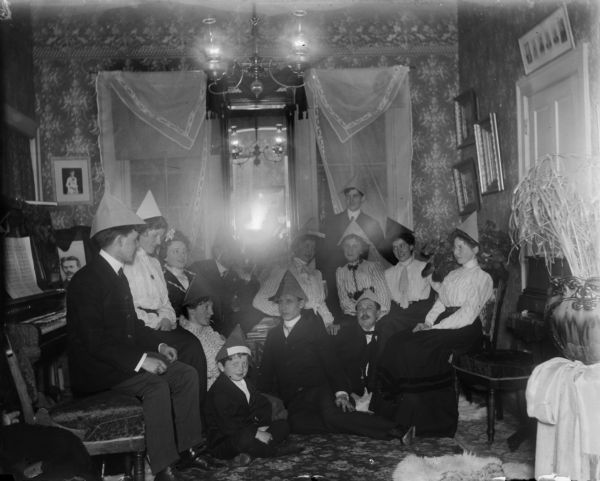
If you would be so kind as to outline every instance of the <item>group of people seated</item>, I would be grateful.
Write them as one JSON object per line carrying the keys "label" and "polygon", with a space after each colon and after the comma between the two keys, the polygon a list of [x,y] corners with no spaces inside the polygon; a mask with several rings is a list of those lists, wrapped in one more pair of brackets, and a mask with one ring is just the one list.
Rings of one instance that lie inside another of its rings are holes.
{"label": "group of people seated", "polygon": [[[455,258],[460,266],[440,283],[433,282],[428,264],[415,258],[413,231],[389,219],[385,237],[376,220],[361,211],[365,191],[355,179],[343,190],[348,208],[325,225],[324,234],[309,224],[294,238],[288,260],[257,271],[246,267],[234,238],[222,235],[215,242],[211,259],[189,263],[189,242],[181,232],[169,228],[150,191],[136,213],[106,192],[92,222],[91,235],[101,253],[74,275],[67,289],[67,324],[71,386],[76,395],[112,389],[139,398],[143,405],[148,460],[156,481],[182,480],[180,471],[192,467],[241,466],[255,458],[298,454],[303,448],[288,440],[288,433],[347,433],[409,444],[415,435],[454,436],[458,415],[450,362],[451,355],[479,348],[482,336],[479,312],[492,293],[492,278],[477,266],[478,238],[476,221],[470,218],[452,233]],[[260,361],[252,365],[253,352],[243,336],[265,318],[281,319],[268,332]],[[397,260],[385,270],[382,260]]]}

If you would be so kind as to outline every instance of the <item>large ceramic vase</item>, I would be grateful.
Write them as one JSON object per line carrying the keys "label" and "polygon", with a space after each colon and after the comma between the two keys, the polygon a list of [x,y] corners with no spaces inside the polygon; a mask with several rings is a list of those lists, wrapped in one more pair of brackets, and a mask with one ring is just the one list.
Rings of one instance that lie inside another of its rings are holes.
{"label": "large ceramic vase", "polygon": [[600,277],[586,279],[570,276],[551,278],[549,295],[545,309],[546,317],[550,323],[554,341],[565,357],[572,360],[577,360],[587,364],[592,364],[600,362]]}

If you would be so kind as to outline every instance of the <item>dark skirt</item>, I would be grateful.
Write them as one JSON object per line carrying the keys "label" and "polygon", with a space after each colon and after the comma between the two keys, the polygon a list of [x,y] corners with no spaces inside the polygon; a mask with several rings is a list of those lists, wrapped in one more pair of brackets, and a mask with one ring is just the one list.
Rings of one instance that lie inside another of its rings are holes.
{"label": "dark skirt", "polygon": [[[371,409],[391,419],[403,427],[415,426],[418,435],[453,436],[456,430],[458,415],[456,394],[454,389],[453,374],[450,357],[453,353],[464,353],[479,349],[482,341],[482,329],[480,321],[476,319],[473,323],[460,329],[428,330],[411,333],[400,332],[392,336],[387,342],[377,368],[376,380]],[[456,309],[449,309],[437,319],[445,317]]]}

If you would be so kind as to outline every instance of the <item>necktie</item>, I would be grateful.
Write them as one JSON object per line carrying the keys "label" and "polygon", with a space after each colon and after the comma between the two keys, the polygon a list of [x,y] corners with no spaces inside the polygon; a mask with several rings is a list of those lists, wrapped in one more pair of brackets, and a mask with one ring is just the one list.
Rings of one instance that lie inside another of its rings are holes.
{"label": "necktie", "polygon": [[407,266],[403,266],[401,273],[399,285],[399,293],[400,301],[399,303],[402,308],[407,308],[409,304],[408,291],[409,282],[408,281],[408,277]]}
{"label": "necktie", "polygon": [[365,335],[367,344],[370,344],[373,339],[376,339],[376,334],[374,330],[370,331],[367,331],[363,330],[363,332]]}
{"label": "necktie", "polygon": [[118,271],[118,275],[121,281],[128,285],[128,281],[127,278],[124,273],[123,268],[120,268]]}

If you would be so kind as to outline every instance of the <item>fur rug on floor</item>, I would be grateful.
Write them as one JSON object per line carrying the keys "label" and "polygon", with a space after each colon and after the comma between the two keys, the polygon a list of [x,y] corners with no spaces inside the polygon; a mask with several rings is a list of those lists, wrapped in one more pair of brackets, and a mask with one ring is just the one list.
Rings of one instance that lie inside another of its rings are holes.
{"label": "fur rug on floor", "polygon": [[485,406],[482,406],[476,403],[470,402],[462,395],[460,395],[459,400],[458,406],[459,416],[459,421],[469,421],[482,420],[487,418],[487,410]]}
{"label": "fur rug on floor", "polygon": [[518,463],[508,463],[503,465],[500,459],[495,457],[480,457],[467,453],[453,455],[447,455],[436,457],[421,457],[411,454],[399,463],[393,473],[393,481],[481,481],[521,479],[529,479],[534,476],[530,466]]}

